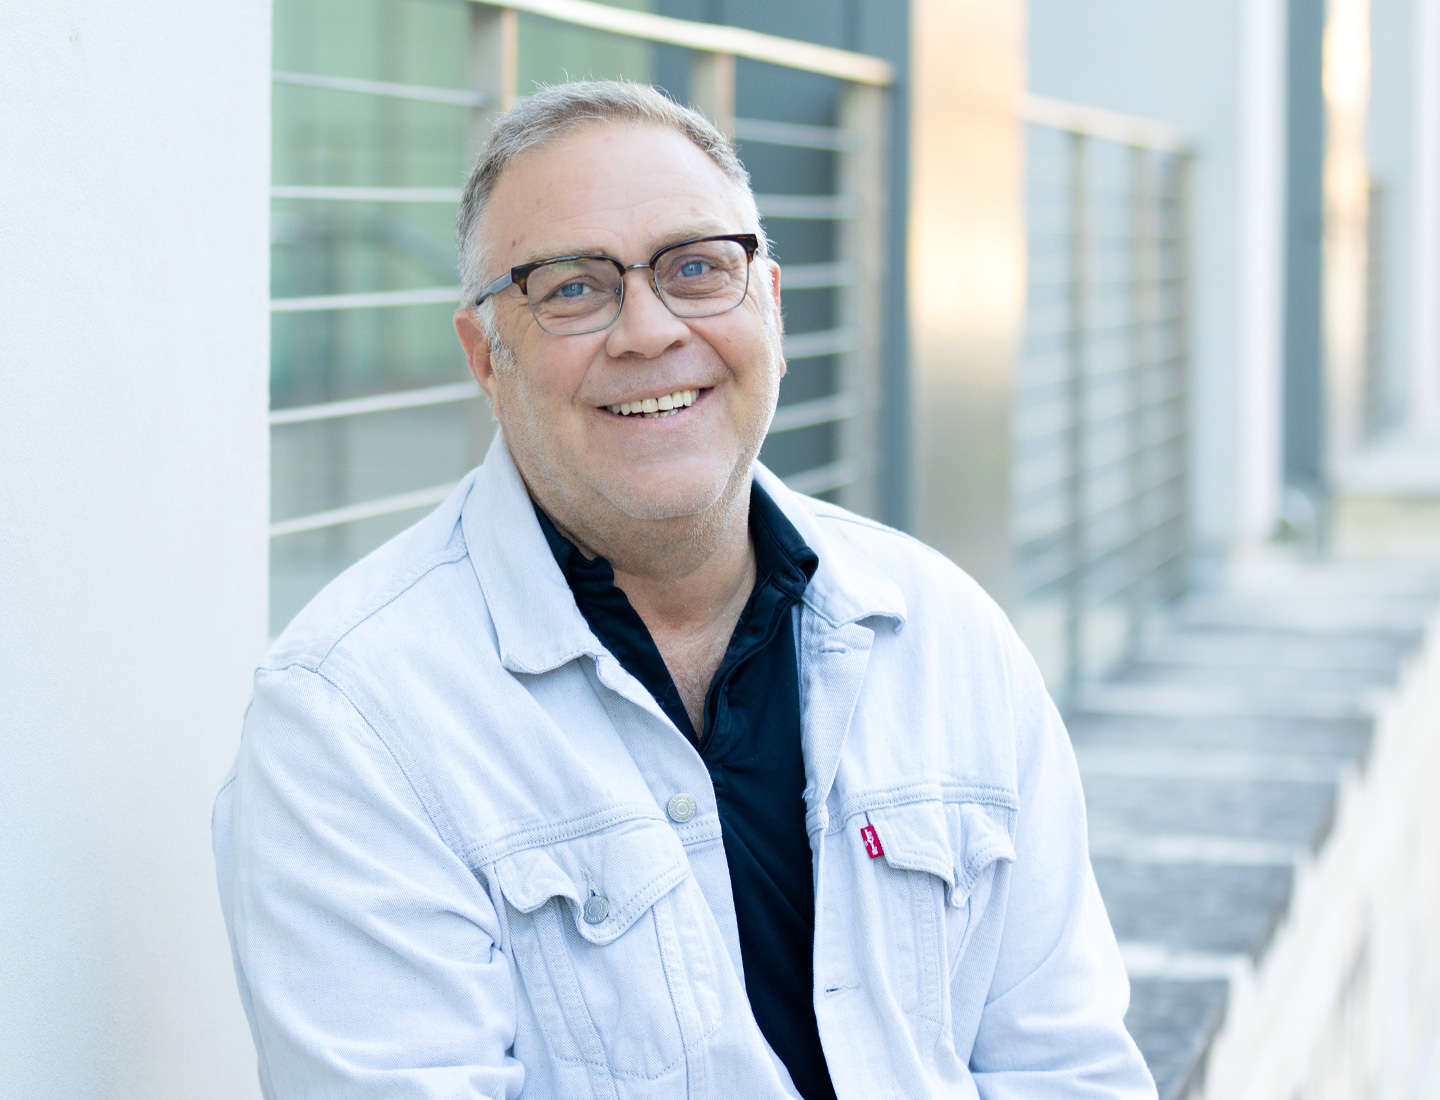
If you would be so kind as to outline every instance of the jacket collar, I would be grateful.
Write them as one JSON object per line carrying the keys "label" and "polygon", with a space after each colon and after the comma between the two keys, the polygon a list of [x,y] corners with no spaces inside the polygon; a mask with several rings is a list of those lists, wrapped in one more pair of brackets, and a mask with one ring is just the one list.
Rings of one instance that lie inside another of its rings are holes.
{"label": "jacket collar", "polygon": [[[501,662],[510,671],[533,674],[549,671],[583,655],[598,656],[605,652],[578,609],[568,585],[544,537],[527,490],[501,433],[497,431],[464,505],[461,520],[470,559],[494,623]],[[897,586],[842,538],[835,537],[817,522],[812,502],[787,488],[771,471],[757,463],[754,477],[819,557],[819,566],[805,590],[804,604],[833,628],[878,616],[902,625],[906,615],[905,599]]]}
{"label": "jacket collar", "polygon": [[604,650],[585,621],[542,533],[528,492],[501,433],[497,430],[462,512],[462,526],[471,561],[493,621],[502,665],[511,671],[531,674],[549,671],[583,655],[599,656]]}
{"label": "jacket collar", "polygon": [[871,525],[871,521],[845,515],[835,523],[821,525],[815,509],[825,507],[791,490],[774,474],[758,462],[755,467],[755,479],[781,509],[805,541],[819,556],[819,565],[805,591],[804,604],[830,625],[836,628],[874,617],[890,619],[898,626],[903,625],[908,611],[904,595],[893,581],[877,571],[877,563],[860,552],[851,541],[839,536],[836,528],[843,524],[853,524],[858,528]]}

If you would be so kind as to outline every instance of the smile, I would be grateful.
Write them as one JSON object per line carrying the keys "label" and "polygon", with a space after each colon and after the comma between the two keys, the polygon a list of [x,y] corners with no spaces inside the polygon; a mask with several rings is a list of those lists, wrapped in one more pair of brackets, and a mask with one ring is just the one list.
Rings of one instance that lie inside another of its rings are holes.
{"label": "smile", "polygon": [[699,389],[687,389],[653,398],[648,398],[606,406],[608,412],[623,416],[640,415],[647,418],[655,418],[669,416],[693,404],[699,393]]}

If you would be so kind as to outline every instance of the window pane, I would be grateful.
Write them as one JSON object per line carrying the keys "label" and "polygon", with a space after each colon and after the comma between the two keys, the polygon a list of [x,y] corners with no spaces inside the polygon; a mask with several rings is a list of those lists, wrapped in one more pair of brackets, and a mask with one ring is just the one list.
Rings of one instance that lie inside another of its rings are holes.
{"label": "window pane", "polygon": [[464,381],[469,375],[451,321],[453,304],[272,314],[271,406],[278,409],[419,387]]}
{"label": "window pane", "polygon": [[425,102],[339,90],[283,84],[273,85],[272,179],[278,185],[379,186],[461,186],[469,164],[469,125],[471,109],[462,105]]}
{"label": "window pane", "polygon": [[[517,93],[522,96],[532,94],[537,85],[587,79],[626,79],[649,83],[654,79],[656,48],[652,43],[565,24],[522,13],[519,18],[517,67],[518,71]],[[650,0],[611,0],[611,6],[645,11],[654,10]]]}
{"label": "window pane", "polygon": [[271,273],[272,297],[280,298],[377,291],[395,289],[458,285],[459,279],[453,239],[455,214],[452,204],[324,202],[276,199],[272,204]]}
{"label": "window pane", "polygon": [[272,520],[276,522],[449,483],[480,462],[494,428],[487,402],[479,399],[306,423],[276,425],[272,430]]}
{"label": "window pane", "polygon": [[[435,188],[458,193],[470,165],[476,115],[471,107],[287,82],[286,73],[465,91],[470,83],[470,33],[474,8],[462,0],[276,0],[274,26],[273,181],[287,187]],[[397,202],[283,197],[272,201],[272,298],[280,299],[435,290],[447,295],[435,303],[276,311],[272,314],[271,407],[278,410],[462,382],[469,376],[450,320],[459,294],[447,294],[459,282],[453,240],[454,202]],[[272,520],[282,522],[350,506],[384,506],[385,500],[453,483],[478,462],[494,430],[487,404],[472,400],[272,427]],[[276,633],[315,592],[345,567],[424,514],[429,506],[275,538],[272,543],[271,629]]]}
{"label": "window pane", "polygon": [[274,7],[274,63],[276,70],[322,74],[463,89],[468,83],[468,55],[466,48],[471,6],[466,0],[278,0]]}

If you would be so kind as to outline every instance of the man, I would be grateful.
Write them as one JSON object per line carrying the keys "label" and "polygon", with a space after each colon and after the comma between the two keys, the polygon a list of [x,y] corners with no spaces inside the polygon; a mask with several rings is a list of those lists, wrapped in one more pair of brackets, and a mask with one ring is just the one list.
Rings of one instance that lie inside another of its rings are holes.
{"label": "man", "polygon": [[465,191],[458,227],[465,298],[455,328],[502,429],[483,464],[428,518],[346,573],[295,620],[260,667],[236,766],[217,803],[214,831],[221,893],[265,1092],[273,1099],[332,1097],[780,1098],[1154,1097],[1153,1085],[1122,1024],[1129,988],[1088,863],[1081,791],[1067,738],[1032,664],[996,607],[949,561],[898,533],[789,491],[756,461],[783,375],[778,269],[768,254],[747,177],[724,138],[702,118],[643,86],[597,82],[546,88],[499,120]]}

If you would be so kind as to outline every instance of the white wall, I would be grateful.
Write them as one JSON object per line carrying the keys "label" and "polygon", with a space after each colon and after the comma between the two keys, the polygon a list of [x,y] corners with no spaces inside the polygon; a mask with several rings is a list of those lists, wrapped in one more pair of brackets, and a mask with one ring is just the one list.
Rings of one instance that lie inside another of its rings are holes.
{"label": "white wall", "polygon": [[1272,534],[1280,482],[1280,398],[1282,342],[1285,40],[1283,0],[1188,0],[1160,5],[1150,0],[1030,0],[1029,87],[1033,93],[1163,121],[1189,136],[1198,152],[1194,189],[1193,446],[1194,526],[1201,556],[1216,562]]}
{"label": "white wall", "polygon": [[0,1096],[34,1100],[187,1100],[256,1096],[254,1055],[234,990],[208,847],[208,808],[234,750],[251,667],[265,641],[268,117],[269,5],[258,0],[51,0],[0,5],[0,897]]}

